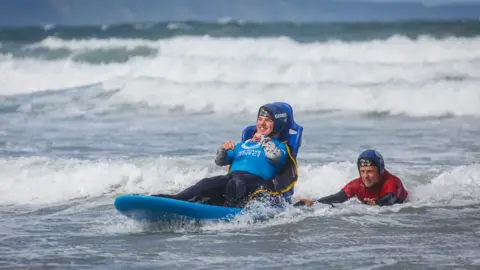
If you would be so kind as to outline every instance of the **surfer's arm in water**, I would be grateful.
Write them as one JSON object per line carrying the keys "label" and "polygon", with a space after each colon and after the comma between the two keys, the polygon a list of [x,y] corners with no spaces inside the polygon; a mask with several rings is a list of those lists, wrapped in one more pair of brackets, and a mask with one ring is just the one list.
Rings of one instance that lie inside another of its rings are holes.
{"label": "surfer's arm in water", "polygon": [[280,148],[271,138],[267,136],[261,135],[260,138],[260,142],[263,148],[265,155],[271,163],[276,163],[280,161],[285,159],[286,151]]}
{"label": "surfer's arm in water", "polygon": [[216,153],[215,164],[219,166],[221,166],[230,165],[232,162],[234,154],[235,144],[231,141],[227,141],[218,149]]}
{"label": "surfer's arm in water", "polygon": [[[295,206],[302,206],[304,205],[309,206],[315,202],[319,202],[325,204],[342,203],[348,200],[347,194],[342,190],[338,192],[338,193],[321,198],[315,201],[302,200],[296,203]],[[368,201],[375,202],[370,204],[371,205],[386,206],[394,205],[393,204],[397,203],[401,203],[404,201],[399,201],[395,195],[394,193],[389,193],[377,200],[368,200],[364,201],[364,203],[369,204],[368,202]]]}
{"label": "surfer's arm in water", "polygon": [[340,191],[334,194],[327,196],[321,198],[315,201],[317,202],[325,204],[342,203],[348,200],[349,199],[347,195],[344,190],[340,190]]}
{"label": "surfer's arm in water", "polygon": [[312,200],[302,199],[293,205],[296,206],[311,206],[313,203],[317,202],[325,204],[329,204],[333,206],[332,204],[335,203],[342,203],[348,200],[347,194],[342,190],[340,190],[340,191],[334,194],[327,196],[321,198],[314,201]]}

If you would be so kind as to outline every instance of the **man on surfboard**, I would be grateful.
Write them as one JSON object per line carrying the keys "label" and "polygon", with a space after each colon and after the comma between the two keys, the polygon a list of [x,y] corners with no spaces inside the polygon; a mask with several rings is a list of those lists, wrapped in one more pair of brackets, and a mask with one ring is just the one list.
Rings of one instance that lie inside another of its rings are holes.
{"label": "man on surfboard", "polygon": [[287,122],[287,113],[281,106],[272,103],[263,105],[259,109],[257,116],[256,129],[252,138],[243,142],[235,143],[231,141],[224,142],[217,151],[215,161],[216,165],[221,166],[230,166],[228,174],[204,178],[192,186],[175,195],[158,194],[153,196],[163,197],[187,201],[201,201],[209,198],[209,204],[225,205],[230,206],[238,206],[243,204],[250,194],[277,175],[280,169],[286,162],[288,157],[287,146],[278,140],[278,134],[284,129]]}
{"label": "man on surfboard", "polygon": [[301,199],[293,206],[311,206],[314,202],[318,202],[328,204],[344,202],[353,197],[357,197],[362,202],[369,205],[377,205],[381,206],[392,205],[398,203],[402,203],[407,199],[408,193],[404,187],[401,180],[387,171],[384,165],[384,160],[382,156],[378,151],[372,150],[366,150],[360,154],[357,160],[357,165],[360,176],[346,184],[338,193],[321,198],[314,201],[306,199]]}

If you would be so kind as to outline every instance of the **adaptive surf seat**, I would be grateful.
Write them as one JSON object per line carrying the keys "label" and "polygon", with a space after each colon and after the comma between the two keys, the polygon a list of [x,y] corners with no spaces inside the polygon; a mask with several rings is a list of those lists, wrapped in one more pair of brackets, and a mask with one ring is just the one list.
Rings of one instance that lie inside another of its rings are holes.
{"label": "adaptive surf seat", "polygon": [[[274,104],[280,105],[287,113],[287,122],[285,128],[279,133],[279,140],[286,144],[289,156],[287,162],[280,170],[276,177],[270,181],[264,186],[257,190],[251,197],[252,198],[259,195],[265,196],[266,193],[270,196],[275,196],[280,195],[289,203],[291,203],[291,198],[294,192],[294,186],[298,178],[298,170],[296,158],[302,143],[302,139],[303,127],[296,123],[294,119],[292,107],[288,103],[282,102],[275,102]],[[252,138],[256,129],[256,125],[252,125],[245,128],[242,134],[242,142]]]}

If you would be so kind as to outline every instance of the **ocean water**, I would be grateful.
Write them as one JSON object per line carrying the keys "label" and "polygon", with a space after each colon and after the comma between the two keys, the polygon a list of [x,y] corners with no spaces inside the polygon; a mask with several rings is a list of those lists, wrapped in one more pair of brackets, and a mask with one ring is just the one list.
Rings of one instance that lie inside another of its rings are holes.
{"label": "ocean water", "polygon": [[[232,21],[216,23],[183,22],[89,27],[67,27],[48,25],[41,27],[0,29],[0,268],[123,269],[210,269],[214,268],[275,269],[480,269],[480,22],[422,22],[343,24],[256,24]],[[225,169],[214,165],[215,150],[226,140],[239,140],[244,127],[254,123],[259,105],[276,101],[288,102],[293,106],[296,121],[304,127],[303,145],[298,156],[300,177],[294,198],[316,198],[336,192],[358,174],[355,164],[358,154],[366,148],[375,148],[383,154],[388,170],[402,179],[410,194],[409,203],[389,207],[370,207],[353,200],[334,208],[320,204],[307,211],[291,208],[268,221],[256,222],[246,214],[230,222],[147,224],[137,223],[118,214],[112,205],[115,197],[122,194],[175,193],[207,176],[225,173]]]}

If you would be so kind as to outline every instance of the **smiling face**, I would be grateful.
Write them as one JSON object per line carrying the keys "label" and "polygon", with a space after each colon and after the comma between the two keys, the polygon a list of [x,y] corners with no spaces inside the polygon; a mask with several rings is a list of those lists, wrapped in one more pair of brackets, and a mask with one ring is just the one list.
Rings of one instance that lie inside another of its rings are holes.
{"label": "smiling face", "polygon": [[372,187],[380,181],[381,177],[376,166],[365,166],[359,168],[360,176],[365,186],[368,188]]}
{"label": "smiling face", "polygon": [[274,121],[264,116],[259,116],[257,120],[256,129],[257,127],[257,133],[259,133],[267,136],[272,133],[274,126]]}

